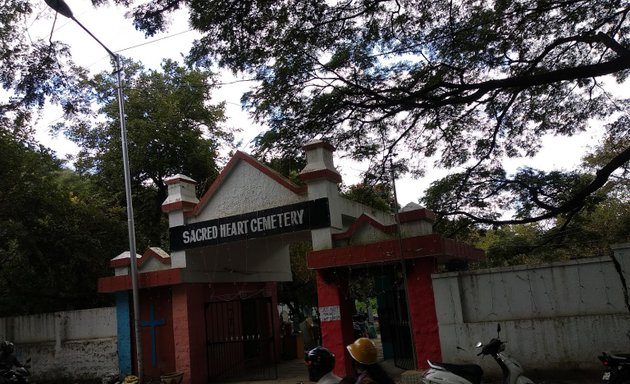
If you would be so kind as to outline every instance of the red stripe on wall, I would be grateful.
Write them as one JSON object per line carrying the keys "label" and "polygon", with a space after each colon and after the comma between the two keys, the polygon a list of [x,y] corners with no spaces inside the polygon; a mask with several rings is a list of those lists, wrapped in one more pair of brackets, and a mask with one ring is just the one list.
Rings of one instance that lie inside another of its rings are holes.
{"label": "red stripe on wall", "polygon": [[[138,284],[139,288],[147,288],[170,285],[180,284],[182,281],[181,269],[167,269],[165,270],[140,273],[138,276]],[[98,293],[109,293],[130,290],[132,289],[131,279],[131,275],[123,275],[121,276],[114,276],[99,278],[98,283]]]}

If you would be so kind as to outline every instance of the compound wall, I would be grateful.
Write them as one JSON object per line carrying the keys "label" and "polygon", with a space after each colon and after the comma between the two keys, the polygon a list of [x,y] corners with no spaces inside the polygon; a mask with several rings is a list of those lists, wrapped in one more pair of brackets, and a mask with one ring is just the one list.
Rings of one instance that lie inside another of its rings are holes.
{"label": "compound wall", "polygon": [[5,318],[0,318],[0,340],[12,340],[16,346],[16,355],[21,362],[25,362],[27,358],[31,358],[31,374],[34,381],[46,381],[58,379],[101,379],[118,374],[117,341],[116,316],[115,307],[74,311]]}
{"label": "compound wall", "polygon": [[486,341],[496,336],[497,324],[501,325],[501,339],[508,341],[506,350],[529,370],[597,370],[602,368],[596,356],[603,351],[630,351],[630,312],[624,296],[623,281],[630,281],[630,243],[614,246],[614,255],[617,263],[610,257],[579,259],[539,266],[522,266],[432,275],[443,360],[453,362],[475,362],[481,364],[484,371],[499,375],[498,367],[492,359],[477,359],[474,345],[479,341]]}

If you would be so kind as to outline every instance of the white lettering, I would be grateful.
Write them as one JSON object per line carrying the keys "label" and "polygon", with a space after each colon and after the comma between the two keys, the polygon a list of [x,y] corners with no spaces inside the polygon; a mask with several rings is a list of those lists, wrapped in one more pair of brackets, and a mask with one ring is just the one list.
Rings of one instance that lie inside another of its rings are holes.
{"label": "white lettering", "polygon": [[273,215],[270,217],[271,229],[276,229],[278,224],[277,215]]}
{"label": "white lettering", "polygon": [[295,212],[297,217],[297,220],[295,221],[295,225],[301,225],[303,224],[304,210],[305,209],[298,210],[300,211]]}
{"label": "white lettering", "polygon": [[234,233],[234,223],[230,223],[227,225],[226,234],[228,236],[232,236]]}
{"label": "white lettering", "polygon": [[247,234],[247,221],[245,220],[238,222],[238,234],[240,235]]}
{"label": "white lettering", "polygon": [[213,227],[207,227],[208,233],[208,240],[215,239],[217,238],[218,231],[216,226],[211,226]]}
{"label": "white lettering", "polygon": [[245,222],[238,222],[237,228],[233,228],[232,231],[239,234],[247,234],[248,231],[253,233],[258,232],[262,232],[276,229],[289,227],[293,226],[302,225],[304,220],[304,209],[292,211],[255,218],[249,220],[249,225]]}
{"label": "white lettering", "polygon": [[[207,226],[193,229],[189,228],[185,228],[181,233],[181,244],[189,245],[197,242],[201,242],[237,236],[244,236],[253,233],[269,232],[279,230],[291,230],[291,227],[305,226],[305,214],[306,208],[301,208],[297,207],[293,210],[280,210],[280,212],[274,209],[275,213],[270,213],[264,216],[256,217],[251,217],[257,214],[261,214],[263,210],[256,213],[245,214],[244,216],[250,218],[243,220],[237,220],[215,225],[211,225],[212,222],[216,223],[222,219],[210,221],[205,223]],[[195,225],[203,225],[203,223],[199,223]]]}

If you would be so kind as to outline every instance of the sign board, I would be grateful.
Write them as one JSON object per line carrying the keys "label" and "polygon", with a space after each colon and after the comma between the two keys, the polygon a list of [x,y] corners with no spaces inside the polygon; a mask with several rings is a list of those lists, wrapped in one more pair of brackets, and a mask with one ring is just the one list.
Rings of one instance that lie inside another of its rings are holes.
{"label": "sign board", "polygon": [[222,218],[170,228],[170,249],[174,251],[219,244],[232,241],[258,238],[271,235],[304,230],[322,228],[330,226],[330,217],[327,197],[304,202]]}
{"label": "sign board", "polygon": [[340,312],[340,308],[337,304],[337,306],[331,306],[319,307],[320,322],[321,321],[323,322],[328,321],[337,321],[341,319]]}

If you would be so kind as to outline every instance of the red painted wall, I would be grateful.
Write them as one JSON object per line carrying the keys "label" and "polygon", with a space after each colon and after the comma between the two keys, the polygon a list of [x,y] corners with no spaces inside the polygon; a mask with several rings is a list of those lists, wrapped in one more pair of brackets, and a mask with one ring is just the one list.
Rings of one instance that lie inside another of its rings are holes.
{"label": "red painted wall", "polygon": [[417,367],[422,369],[428,368],[427,359],[441,361],[441,353],[439,337],[439,329],[438,325],[431,279],[431,274],[434,270],[434,258],[423,258],[414,260],[413,267],[407,270],[407,278],[410,312],[412,320],[413,331],[413,335],[416,351],[416,361]]}
{"label": "red painted wall", "polygon": [[[144,376],[147,378],[157,378],[161,375],[175,371],[175,360],[173,350],[174,341],[173,339],[171,290],[170,287],[161,287],[146,290],[142,290],[140,302],[142,347]],[[142,326],[142,322],[151,320],[151,308],[153,308],[153,321],[164,321],[164,325],[148,326]],[[152,328],[155,334],[155,345],[152,345],[151,336]],[[155,352],[155,366],[153,359],[153,352]]]}
{"label": "red painted wall", "polygon": [[339,278],[332,282],[328,282],[323,277],[326,272],[322,270],[317,270],[316,277],[319,307],[339,306],[341,320],[325,321],[321,321],[322,345],[335,354],[336,362],[334,371],[338,376],[342,377],[350,375],[354,375],[351,358],[346,350],[346,346],[353,342],[352,315],[352,304],[349,298],[348,291],[348,283],[346,279]]}
{"label": "red painted wall", "polygon": [[204,294],[207,284],[186,284],[173,287],[173,317],[174,325],[173,333],[175,344],[176,370],[184,373],[183,383],[201,384],[207,383],[206,340],[204,317]]}

